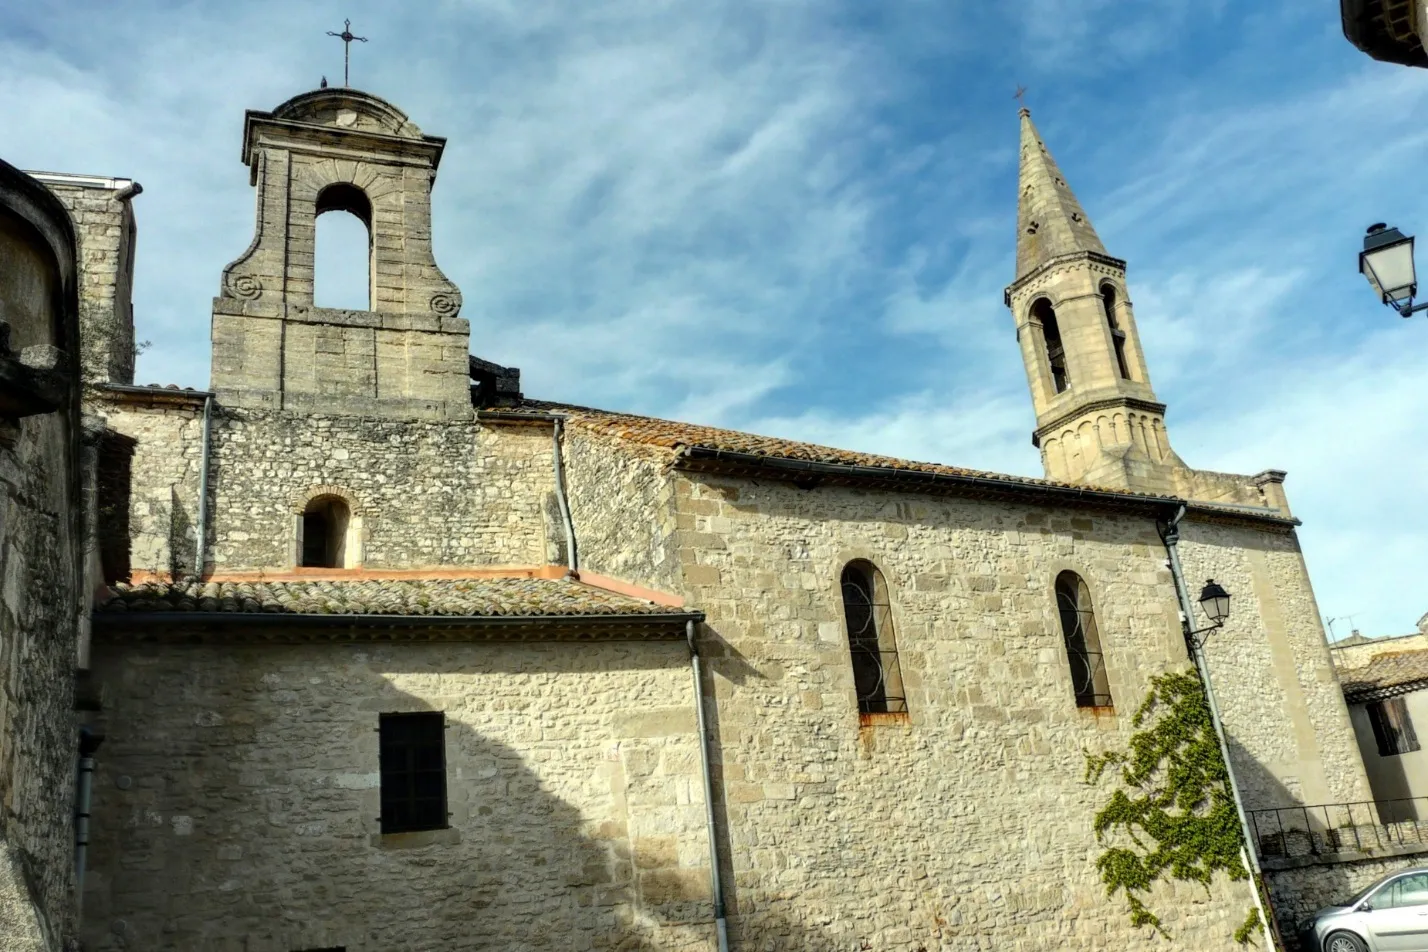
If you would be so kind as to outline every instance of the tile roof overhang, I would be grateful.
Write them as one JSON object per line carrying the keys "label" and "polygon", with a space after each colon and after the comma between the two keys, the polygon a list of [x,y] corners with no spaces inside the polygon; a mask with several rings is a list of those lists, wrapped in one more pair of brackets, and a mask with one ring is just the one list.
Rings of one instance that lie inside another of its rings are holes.
{"label": "tile roof overhang", "polygon": [[687,624],[705,618],[701,612],[631,594],[640,590],[615,584],[624,591],[586,583],[576,577],[498,576],[483,574],[453,577],[454,573],[423,577],[417,572],[387,574],[330,572],[325,574],[162,580],[117,585],[96,601],[92,622],[96,641],[103,643],[230,643],[504,641],[554,640],[571,641],[670,640],[685,638]]}
{"label": "tile roof overhang", "polygon": [[668,451],[667,465],[681,471],[750,478],[780,479],[808,489],[824,486],[851,486],[907,492],[1107,509],[1156,517],[1171,517],[1182,505],[1199,519],[1214,522],[1248,524],[1288,532],[1302,523],[1273,509],[1189,500],[1167,495],[1142,494],[901,459],[711,427],[528,399],[517,410],[478,411],[478,418],[496,423],[564,419],[568,425],[601,435]]}
{"label": "tile roof overhang", "polygon": [[1341,686],[1347,703],[1366,703],[1403,695],[1428,688],[1428,648],[1377,655],[1366,665],[1340,671]]}

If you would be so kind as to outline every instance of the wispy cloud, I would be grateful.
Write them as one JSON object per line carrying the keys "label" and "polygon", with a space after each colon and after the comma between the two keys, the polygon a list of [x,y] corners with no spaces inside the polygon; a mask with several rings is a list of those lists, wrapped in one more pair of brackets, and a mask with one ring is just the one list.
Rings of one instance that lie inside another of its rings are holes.
{"label": "wispy cloud", "polygon": [[268,108],[341,72],[341,45],[323,34],[347,17],[371,42],[354,49],[354,82],[399,104],[428,132],[449,138],[433,201],[437,260],[464,291],[475,353],[522,367],[527,393],[761,430],[891,454],[1028,474],[1038,471],[1025,378],[1000,289],[1011,276],[1015,189],[1014,81],[1029,82],[1040,127],[1111,251],[1129,260],[1131,291],[1158,394],[1169,403],[1172,441],[1192,465],[1248,471],[1284,467],[1325,612],[1358,611],[1365,631],[1404,631],[1422,611],[1423,525],[1417,495],[1428,458],[1421,422],[1428,414],[1412,356],[1427,330],[1376,309],[1352,267],[1358,233],[1372,220],[1428,221],[1428,201],[1417,184],[1428,100],[1419,74],[1368,62],[1333,33],[1333,12],[1287,0],[1247,7],[1182,0],[1037,0],[1007,7],[906,0],[877,5],[831,2],[456,0],[419,9],[355,0],[346,5],[135,1],[97,30],[99,4],[13,6],[0,48],[0,150],[20,165],[139,178],[138,336],[154,340],[139,377],[199,386],[207,383],[209,303],[221,269],[250,239],[254,200],[237,153],[244,108]]}

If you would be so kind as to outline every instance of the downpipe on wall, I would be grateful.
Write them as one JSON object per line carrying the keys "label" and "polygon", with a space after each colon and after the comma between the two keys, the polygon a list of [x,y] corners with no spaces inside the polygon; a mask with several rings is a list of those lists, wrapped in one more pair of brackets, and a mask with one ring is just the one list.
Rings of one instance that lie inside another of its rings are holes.
{"label": "downpipe on wall", "polygon": [[80,917],[84,894],[84,880],[87,860],[93,775],[95,768],[94,755],[103,740],[103,735],[81,726],[79,734],[79,752],[75,809],[75,869],[74,873],[76,920]]}
{"label": "downpipe on wall", "polygon": [[563,525],[567,549],[567,566],[574,572],[579,572],[579,559],[572,519],[565,484],[562,447],[563,435],[563,418],[556,416],[553,421],[553,456],[555,491]]}
{"label": "downpipe on wall", "polygon": [[1274,926],[1264,906],[1261,894],[1262,873],[1234,769],[1227,739],[1210,676],[1208,660],[1200,644],[1192,634],[1193,610],[1178,553],[1179,525],[1186,512],[1186,505],[1180,504],[1173,516],[1161,525],[1161,534],[1166,550],[1179,605],[1182,630],[1202,684],[1226,771],[1231,797],[1235,807],[1243,838],[1241,857],[1249,869],[1255,906],[1262,924],[1266,948],[1273,952],[1277,949]]}
{"label": "downpipe on wall", "polygon": [[205,398],[203,407],[200,467],[196,527],[196,536],[195,575],[201,579],[204,575],[206,550],[208,511],[208,485],[210,458],[211,424],[213,397],[210,393]]}
{"label": "downpipe on wall", "polygon": [[713,900],[718,952],[725,952],[729,950],[726,912],[724,903],[715,816],[711,767],[710,744],[702,692],[702,668],[695,635],[696,623],[691,620],[686,622],[686,638],[690,654],[699,740],[709,846],[711,891]]}

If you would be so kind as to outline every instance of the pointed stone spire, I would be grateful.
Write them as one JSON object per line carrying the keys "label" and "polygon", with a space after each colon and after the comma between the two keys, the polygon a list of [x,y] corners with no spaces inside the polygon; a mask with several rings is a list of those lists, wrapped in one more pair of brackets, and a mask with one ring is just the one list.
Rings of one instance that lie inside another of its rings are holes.
{"label": "pointed stone spire", "polygon": [[1020,109],[1020,158],[1016,276],[1018,280],[1053,258],[1080,251],[1091,251],[1106,255],[1106,250],[1034,126],[1027,108]]}

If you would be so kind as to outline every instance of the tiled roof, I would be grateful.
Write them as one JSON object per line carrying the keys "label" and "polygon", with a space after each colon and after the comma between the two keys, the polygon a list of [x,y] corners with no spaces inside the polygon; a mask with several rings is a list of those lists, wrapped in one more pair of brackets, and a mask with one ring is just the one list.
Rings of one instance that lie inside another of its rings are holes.
{"label": "tiled roof", "polygon": [[566,579],[496,578],[438,578],[203,581],[199,580],[113,585],[112,595],[96,603],[95,611],[103,616],[118,613],[251,613],[301,615],[362,615],[538,618],[553,619],[577,616],[671,615],[681,610]]}
{"label": "tiled roof", "polygon": [[1421,683],[1428,687],[1428,649],[1378,654],[1367,664],[1361,667],[1340,670],[1340,680],[1345,696],[1350,701],[1370,700],[1405,693]]}
{"label": "tiled roof", "polygon": [[[673,452],[688,447],[699,447],[770,458],[868,467],[951,476],[972,477],[1019,485],[1081,490],[1096,488],[946,465],[864,453],[744,432],[570,405],[528,400],[521,405],[531,410],[565,414],[572,425],[594,432],[650,446],[667,448]],[[1100,491],[1131,495],[1119,490],[1105,489]]]}

